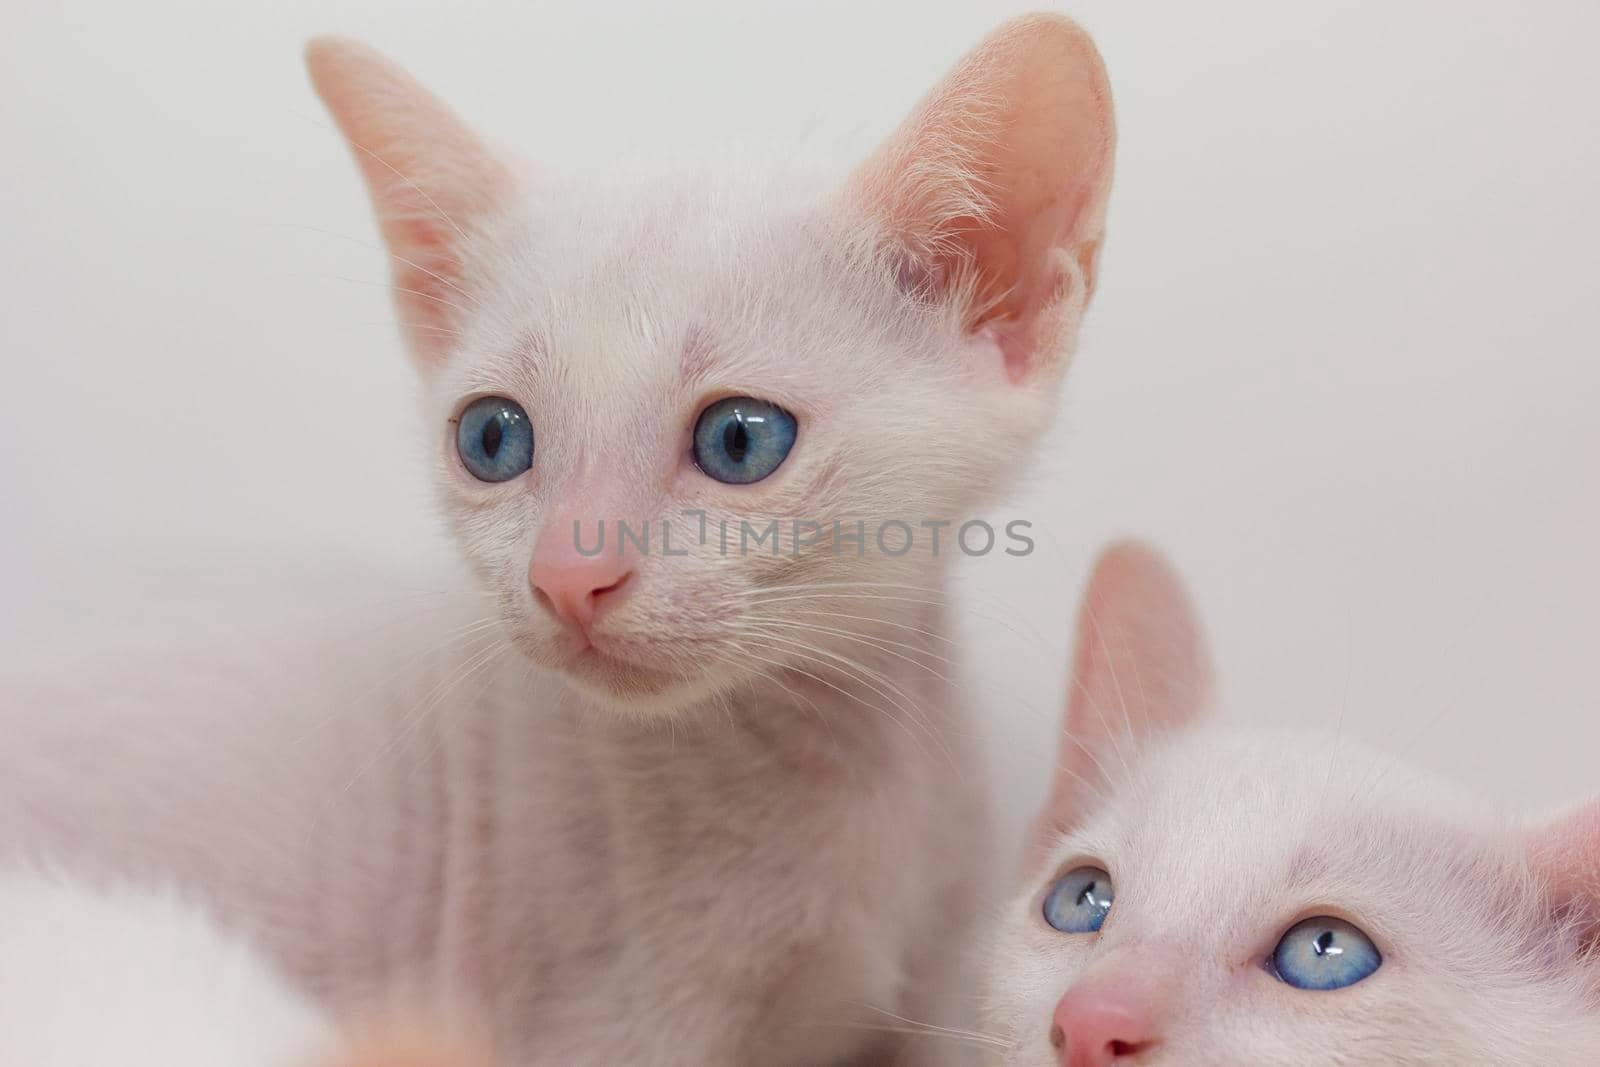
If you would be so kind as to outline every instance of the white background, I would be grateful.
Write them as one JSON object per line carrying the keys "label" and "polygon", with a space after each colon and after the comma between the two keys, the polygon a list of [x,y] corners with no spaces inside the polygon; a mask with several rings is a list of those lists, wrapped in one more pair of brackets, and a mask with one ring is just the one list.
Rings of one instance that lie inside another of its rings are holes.
{"label": "white background", "polygon": [[[1600,279],[1600,86],[1593,65],[1600,13],[1596,3],[1145,3],[1087,0],[1070,8],[1100,41],[1117,94],[1122,142],[1102,284],[1060,421],[1026,487],[998,513],[1032,519],[1043,534],[1038,554],[965,567],[977,664],[1014,813],[1034,801],[1057,717],[1072,605],[1091,554],[1107,537],[1132,532],[1163,545],[1186,571],[1211,622],[1228,715],[1331,725],[1390,744],[1498,795],[1539,804],[1599,788],[1600,443],[1596,281]],[[569,4],[90,2],[52,5],[7,0],[0,26],[0,478],[3,489],[0,637],[13,652],[113,611],[131,587],[157,601],[193,573],[306,557],[370,560],[402,573],[448,555],[427,498],[412,419],[413,384],[394,332],[363,192],[298,67],[302,38],[329,29],[363,36],[399,57],[488,133],[551,167],[600,162],[622,152],[776,137],[844,160],[880,138],[954,59],[1015,7],[974,2]]]}

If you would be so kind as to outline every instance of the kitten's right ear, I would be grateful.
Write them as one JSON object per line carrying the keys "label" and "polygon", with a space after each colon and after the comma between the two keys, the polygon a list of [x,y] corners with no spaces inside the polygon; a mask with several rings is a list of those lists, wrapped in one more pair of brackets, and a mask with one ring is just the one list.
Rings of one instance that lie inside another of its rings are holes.
{"label": "kitten's right ear", "polygon": [[318,37],[308,43],[304,57],[314,86],[346,139],[364,177],[391,260],[395,299],[413,356],[425,368],[440,361],[451,346],[462,312],[475,298],[467,291],[462,259],[469,233],[505,204],[515,183],[513,174],[452,111],[390,60],[360,42],[334,37]]}
{"label": "kitten's right ear", "polygon": [[1130,757],[1138,743],[1152,735],[1179,729],[1206,709],[1210,688],[1209,658],[1201,630],[1184,587],[1168,563],[1152,549],[1135,542],[1120,542],[1105,550],[1094,565],[1078,615],[1076,646],[1060,750],[1049,800],[1036,833],[1041,846],[1079,820],[1084,805],[1106,781],[1105,770]]}

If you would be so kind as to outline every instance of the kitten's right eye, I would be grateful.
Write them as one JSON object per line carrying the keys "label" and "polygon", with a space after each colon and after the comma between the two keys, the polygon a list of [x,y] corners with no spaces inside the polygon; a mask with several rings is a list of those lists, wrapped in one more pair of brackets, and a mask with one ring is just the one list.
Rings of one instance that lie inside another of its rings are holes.
{"label": "kitten's right eye", "polygon": [[1091,933],[1099,930],[1114,900],[1114,888],[1108,873],[1100,868],[1085,866],[1069,872],[1056,882],[1047,895],[1043,904],[1043,916],[1050,926],[1064,933]]}
{"label": "kitten's right eye", "polygon": [[506,482],[531,468],[534,450],[534,434],[525,410],[512,399],[489,395],[474,401],[463,410],[458,420],[456,440],[458,453],[465,467],[477,479],[487,482]]}

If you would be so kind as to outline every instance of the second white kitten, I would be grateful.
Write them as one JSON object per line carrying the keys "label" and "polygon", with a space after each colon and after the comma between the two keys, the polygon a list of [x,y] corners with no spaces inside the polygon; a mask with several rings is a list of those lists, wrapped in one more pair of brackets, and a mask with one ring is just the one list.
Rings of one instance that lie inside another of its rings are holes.
{"label": "second white kitten", "polygon": [[1121,546],[1101,559],[1086,595],[1063,747],[1052,800],[1041,821],[1027,880],[1007,909],[990,949],[986,1035],[995,1062],[1014,1065],[1285,1065],[1590,1065],[1600,1059],[1600,801],[1527,826],[1481,806],[1416,770],[1333,737],[1187,726],[1206,704],[1206,658],[1182,589],[1160,559],[1137,547]]}

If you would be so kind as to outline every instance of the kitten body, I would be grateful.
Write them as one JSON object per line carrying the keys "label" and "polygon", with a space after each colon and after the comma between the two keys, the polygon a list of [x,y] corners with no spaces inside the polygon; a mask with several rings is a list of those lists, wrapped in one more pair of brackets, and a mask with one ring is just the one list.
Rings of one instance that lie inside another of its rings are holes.
{"label": "kitten body", "polygon": [[[480,643],[458,653],[425,649],[429,637],[481,619],[468,599],[456,611],[436,602],[412,633],[387,625],[383,647],[359,635],[261,639],[260,647],[165,657],[159,672],[105,668],[11,690],[17,702],[0,714],[8,744],[0,792],[0,838],[6,867],[50,857],[86,876],[182,887],[263,946],[300,986],[340,1015],[366,1015],[405,994],[487,1019],[512,1063],[833,1063],[877,1045],[883,1010],[925,1018],[954,1010],[913,976],[950,973],[946,944],[927,944],[916,931],[969,919],[974,892],[966,859],[982,847],[982,808],[972,798],[976,769],[875,713],[822,719],[841,695],[802,678],[707,710],[706,721],[641,727],[529,668],[505,645]],[[954,714],[939,681],[903,680],[926,715]],[[849,691],[872,707],[883,699],[864,687]]]}
{"label": "kitten body", "polygon": [[[1202,652],[1181,591],[1156,557],[1125,545],[1106,555],[1086,595],[1073,696],[1054,796],[1040,824],[1028,877],[995,928],[989,956],[986,1029],[1002,1047],[993,1062],[1011,1064],[1245,1064],[1282,1065],[1429,1064],[1578,1065],[1600,1060],[1600,969],[1591,952],[1600,911],[1598,805],[1532,824],[1519,822],[1392,758],[1335,736],[1186,724],[1206,703]],[[1384,958],[1375,973],[1343,988],[1314,991],[1293,987],[1272,971],[1278,940],[1301,919],[1326,914],[1352,923],[1374,941]],[[1042,917],[1044,895],[1061,874],[1087,865],[1107,871],[1116,895],[1098,933],[1062,933]]]}
{"label": "kitten body", "polygon": [[[941,1046],[909,1047],[898,1020],[958,1024],[965,1012],[954,969],[971,917],[984,811],[963,705],[951,687],[943,592],[954,545],[897,555],[827,525],[866,519],[960,524],[1004,486],[1048,421],[1094,281],[1111,170],[1111,108],[1099,56],[1071,22],[1038,15],[1006,25],[963,62],[888,143],[842,184],[798,189],[725,173],[613,195],[508,164],[396,66],[350,41],[314,41],[308,66],[365,176],[394,265],[396,303],[418,368],[440,502],[488,604],[458,618],[442,606],[421,640],[276,638],[21,690],[6,704],[0,847],[197,888],[335,1007],[361,1007],[402,981],[484,1013],[502,1051],[515,1063],[929,1063]],[[730,485],[695,458],[697,415],[723,397],[775,402],[799,421],[792,451],[770,478]],[[459,437],[468,406],[485,397],[519,413],[531,461],[495,481],[474,473],[462,448],[501,449],[503,437]],[[621,547],[617,520],[651,526],[654,549]],[[818,543],[798,552],[795,520],[823,526]],[[602,523],[616,551],[582,551]],[[746,544],[773,520],[779,540]]]}

